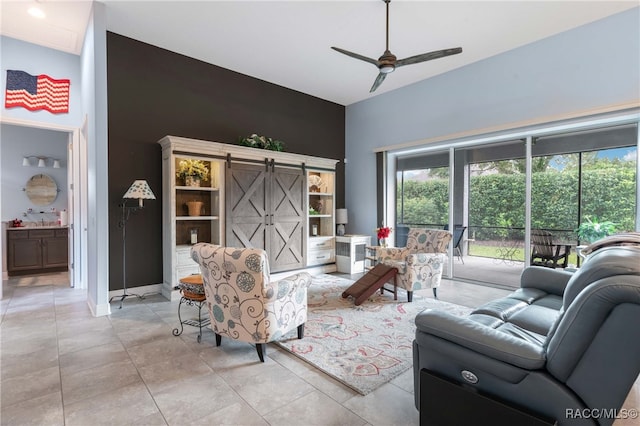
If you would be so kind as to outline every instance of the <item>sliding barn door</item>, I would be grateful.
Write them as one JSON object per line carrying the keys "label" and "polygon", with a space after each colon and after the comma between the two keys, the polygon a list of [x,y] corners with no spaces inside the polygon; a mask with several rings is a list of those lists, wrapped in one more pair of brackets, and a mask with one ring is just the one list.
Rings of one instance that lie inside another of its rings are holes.
{"label": "sliding barn door", "polygon": [[240,163],[231,163],[226,172],[226,245],[232,247],[251,247],[264,249],[268,254],[271,273],[305,267],[306,239],[305,175],[301,169],[278,168]]}
{"label": "sliding barn door", "polygon": [[268,251],[272,271],[297,269],[305,267],[306,239],[305,226],[306,222],[305,195],[305,175],[301,169],[275,168],[271,174],[270,185],[270,211],[271,217],[268,230]]}
{"label": "sliding barn door", "polygon": [[240,163],[232,163],[230,168],[226,167],[226,245],[230,247],[245,247],[266,248],[267,240],[268,209],[267,196],[267,181],[268,173],[265,166],[258,166]]}

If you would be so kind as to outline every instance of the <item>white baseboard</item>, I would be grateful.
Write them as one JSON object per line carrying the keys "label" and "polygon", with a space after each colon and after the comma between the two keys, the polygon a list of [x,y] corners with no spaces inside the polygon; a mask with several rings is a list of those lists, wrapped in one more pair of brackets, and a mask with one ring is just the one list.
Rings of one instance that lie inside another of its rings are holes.
{"label": "white baseboard", "polygon": [[[151,284],[153,285],[140,286],[131,288],[127,288],[127,292],[131,294],[135,294],[143,296],[154,294],[161,294],[166,297],[163,290],[163,284]],[[120,296],[124,293],[124,289],[117,289],[109,292],[109,299]]]}
{"label": "white baseboard", "polygon": [[91,312],[94,317],[109,315],[111,314],[110,304],[106,303],[98,305],[90,296],[91,295],[87,294],[87,304]]}
{"label": "white baseboard", "polygon": [[162,285],[162,288],[161,293],[164,297],[170,301],[180,300],[181,296],[180,291],[178,290],[173,289],[168,283],[164,282]]}

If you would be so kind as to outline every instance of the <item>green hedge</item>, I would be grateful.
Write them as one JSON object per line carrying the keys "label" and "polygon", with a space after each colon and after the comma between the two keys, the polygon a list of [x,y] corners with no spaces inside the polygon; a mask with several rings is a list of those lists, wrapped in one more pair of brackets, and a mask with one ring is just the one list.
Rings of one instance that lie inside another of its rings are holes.
{"label": "green hedge", "polygon": [[[511,238],[522,238],[521,231],[515,235],[505,234],[505,230],[491,227],[507,227],[524,228],[525,174],[490,174],[470,178],[469,225],[475,229],[477,239]],[[587,169],[582,171],[582,215],[615,222],[617,230],[633,230],[635,221],[636,193],[636,175],[634,167],[615,167],[617,168]],[[578,170],[540,172],[532,174],[532,228],[575,230],[579,226],[578,209]],[[427,181],[404,181],[404,207],[402,211],[398,193],[398,215],[400,223],[415,224],[443,224],[448,222],[448,179],[432,179]]]}

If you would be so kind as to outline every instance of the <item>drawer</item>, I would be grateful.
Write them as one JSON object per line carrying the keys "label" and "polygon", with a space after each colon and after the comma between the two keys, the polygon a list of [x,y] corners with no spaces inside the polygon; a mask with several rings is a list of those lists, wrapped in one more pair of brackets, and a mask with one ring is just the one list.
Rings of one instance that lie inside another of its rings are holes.
{"label": "drawer", "polygon": [[8,237],[8,239],[12,240],[21,239],[28,239],[29,235],[28,231],[7,231]]}
{"label": "drawer", "polygon": [[181,247],[176,249],[176,267],[181,268],[179,267],[187,266],[194,267],[198,267],[198,265],[191,257],[190,251],[190,247]]}
{"label": "drawer", "polygon": [[68,229],[57,229],[59,230],[54,230],[55,234],[55,237],[66,237],[68,234]]}
{"label": "drawer", "polygon": [[308,242],[308,250],[311,251],[316,250],[320,250],[333,249],[334,245],[334,237],[329,237],[325,238],[319,237],[321,238],[310,238]]}
{"label": "drawer", "polygon": [[330,263],[335,261],[335,252],[332,250],[314,250],[308,252],[307,262],[308,266]]}
{"label": "drawer", "polygon": [[50,230],[30,230],[29,233],[29,238],[35,239],[38,238],[53,238],[55,235],[55,230],[54,230],[48,229]]}

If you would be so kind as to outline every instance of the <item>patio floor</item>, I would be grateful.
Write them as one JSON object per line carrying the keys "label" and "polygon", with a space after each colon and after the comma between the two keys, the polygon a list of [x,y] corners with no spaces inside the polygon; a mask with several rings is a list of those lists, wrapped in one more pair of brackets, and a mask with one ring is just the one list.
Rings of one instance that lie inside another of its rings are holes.
{"label": "patio floor", "polygon": [[[524,267],[524,262],[490,258],[470,255],[463,256],[464,265],[458,256],[454,256],[453,267],[453,279],[475,282],[487,283],[501,287],[512,288],[518,288],[520,285],[520,276]],[[448,274],[448,265],[443,273],[445,278]]]}

